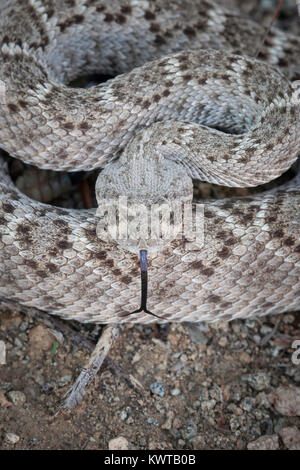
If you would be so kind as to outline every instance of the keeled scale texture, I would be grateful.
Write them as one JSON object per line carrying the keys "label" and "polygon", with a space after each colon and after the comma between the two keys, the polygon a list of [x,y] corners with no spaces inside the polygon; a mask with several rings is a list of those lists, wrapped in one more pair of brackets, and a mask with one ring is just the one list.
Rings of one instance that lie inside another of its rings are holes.
{"label": "keeled scale texture", "polygon": [[[292,91],[288,81],[273,69],[252,59],[242,58],[229,52],[254,55],[265,31],[248,20],[229,13],[207,1],[108,2],[92,1],[1,1],[0,32],[0,78],[6,83],[7,101],[0,112],[0,146],[14,156],[43,168],[66,169],[90,169],[105,165],[140,129],[158,121],[165,121],[161,128],[154,125],[153,140],[163,143],[163,137],[167,136],[166,156],[171,154],[168,145],[176,145],[178,150],[172,158],[183,163],[192,175],[214,182],[253,185],[275,178],[293,163],[299,150],[299,109],[291,100]],[[299,308],[299,176],[287,186],[252,197],[209,202],[205,204],[205,240],[203,249],[196,252],[186,251],[184,240],[174,242],[149,260],[150,281],[148,308],[169,321],[191,321],[225,319],[282,312]],[[147,314],[125,316],[140,306],[139,260],[119,247],[97,240],[95,211],[69,211],[40,204],[27,198],[12,186],[3,160],[1,164],[0,217],[0,295],[66,317],[88,322],[158,321]],[[291,75],[299,68],[299,40],[273,29],[259,56]],[[73,76],[100,71],[107,74],[124,73],[150,60],[168,55],[91,90],[73,90],[64,86]],[[234,136],[211,130],[198,123],[244,134]],[[203,47],[226,49],[222,53],[198,51],[199,43]],[[174,55],[170,53],[189,48],[197,50]]]}

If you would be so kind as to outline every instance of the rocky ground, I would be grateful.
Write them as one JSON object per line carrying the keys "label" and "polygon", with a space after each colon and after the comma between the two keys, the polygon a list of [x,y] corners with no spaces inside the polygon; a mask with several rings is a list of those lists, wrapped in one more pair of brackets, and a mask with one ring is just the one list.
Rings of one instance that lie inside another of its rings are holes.
{"label": "rocky ground", "polygon": [[[63,322],[49,324],[33,310],[13,309],[4,306],[0,312],[0,363],[1,359],[1,345],[6,347],[6,364],[0,365],[0,449],[114,449],[120,447],[124,449],[283,449],[300,449],[300,313],[266,317],[261,319],[208,325],[168,324],[153,327],[127,326],[117,345],[111,351],[109,363],[91,385],[81,406],[72,410],[59,409],[64,395],[86,362],[91,347],[99,333],[99,327],[71,322],[72,331],[77,331],[77,338],[66,330]],[[297,338],[299,353],[292,346]],[[2,348],[2,362],[5,355]]]}

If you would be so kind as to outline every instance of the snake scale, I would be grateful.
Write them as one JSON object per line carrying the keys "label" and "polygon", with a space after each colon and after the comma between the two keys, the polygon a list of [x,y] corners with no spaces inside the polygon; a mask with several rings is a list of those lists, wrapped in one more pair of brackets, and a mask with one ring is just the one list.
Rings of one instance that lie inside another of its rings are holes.
{"label": "snake scale", "polygon": [[[295,99],[292,84],[300,70],[300,40],[273,27],[264,42],[265,29],[251,20],[207,0],[0,0],[0,78],[6,92],[0,107],[0,147],[12,156],[43,169],[76,171],[102,168],[96,188],[99,205],[107,197],[115,200],[121,193],[136,202],[166,201],[170,199],[191,200],[192,178],[234,187],[255,186],[270,181],[284,172],[296,161],[300,146],[299,103]],[[297,173],[290,181],[276,188],[249,196],[206,201],[204,205],[204,246],[191,250],[185,237],[163,242],[149,253],[148,305],[151,311],[169,321],[215,321],[291,311],[299,308],[300,223],[299,219],[300,177]],[[136,248],[97,234],[97,209],[75,210],[58,208],[32,200],[17,189],[10,178],[5,159],[0,157],[0,297],[81,322],[119,323],[126,321],[148,323],[159,320],[142,311],[128,316],[140,306],[140,268]],[[74,78],[99,72],[115,78],[90,89],[77,89],[67,86]],[[192,206],[194,213],[200,203],[193,200]]]}

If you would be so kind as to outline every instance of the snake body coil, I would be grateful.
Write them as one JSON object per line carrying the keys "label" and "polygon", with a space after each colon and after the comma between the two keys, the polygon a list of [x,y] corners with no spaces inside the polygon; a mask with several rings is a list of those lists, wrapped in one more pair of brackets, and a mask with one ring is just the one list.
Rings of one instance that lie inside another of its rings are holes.
{"label": "snake body coil", "polygon": [[[1,0],[0,5],[0,82],[5,93],[0,108],[0,147],[12,156],[45,169],[80,171],[102,168],[96,189],[99,202],[124,195],[135,202],[164,202],[178,197],[191,200],[191,178],[229,186],[255,186],[272,180],[288,169],[296,160],[300,147],[299,103],[291,83],[300,65],[300,40],[273,28],[257,59],[253,58],[265,35],[264,28],[209,1],[65,0]],[[192,249],[184,237],[165,242],[150,253],[149,266],[148,306],[152,312],[170,321],[210,321],[289,311],[299,308],[300,288],[299,264],[300,254],[299,233],[300,173],[290,181],[277,188],[246,197],[207,201],[204,206],[203,246]],[[139,261],[134,247],[97,235],[96,210],[66,210],[33,201],[16,189],[9,176],[5,159],[0,159],[0,297],[83,322],[118,323],[126,320],[146,323],[158,320],[142,311],[129,315],[140,306]],[[76,89],[65,86],[74,78],[96,72],[116,77],[101,85],[87,89]],[[193,212],[197,213],[198,203],[193,202]]]}

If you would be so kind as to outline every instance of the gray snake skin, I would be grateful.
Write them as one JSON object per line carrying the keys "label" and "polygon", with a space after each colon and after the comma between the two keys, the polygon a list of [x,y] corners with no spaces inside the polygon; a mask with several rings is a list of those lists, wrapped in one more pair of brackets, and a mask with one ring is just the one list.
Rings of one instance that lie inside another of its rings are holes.
{"label": "gray snake skin", "polygon": [[[127,196],[130,202],[148,204],[176,199],[189,202],[195,214],[200,203],[192,200],[192,179],[236,187],[256,186],[272,180],[290,168],[296,160],[300,149],[299,103],[292,85],[300,70],[300,39],[273,28],[262,46],[265,28],[210,1],[172,0],[147,1],[141,0],[0,0],[0,78],[6,92],[0,108],[0,147],[14,157],[43,169],[76,171],[102,168],[96,188],[99,205],[107,198],[116,202],[120,195]],[[299,264],[300,254],[299,233],[300,172],[292,180],[276,188],[249,196],[205,201],[203,217],[203,247],[191,247],[184,237],[151,245],[148,260],[148,308],[165,321],[217,321],[291,311],[299,309],[300,287]],[[160,320],[142,311],[130,315],[140,307],[140,269],[138,248],[149,248],[148,243],[119,243],[97,230],[100,219],[95,210],[72,210],[55,207],[32,200],[17,189],[10,178],[5,158],[0,157],[0,297],[81,322],[118,323],[126,321],[148,323]],[[77,89],[65,86],[75,77],[99,73],[117,77],[90,89]]]}

